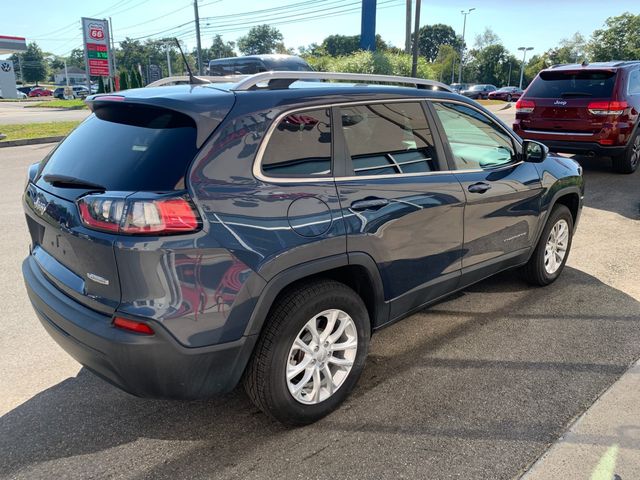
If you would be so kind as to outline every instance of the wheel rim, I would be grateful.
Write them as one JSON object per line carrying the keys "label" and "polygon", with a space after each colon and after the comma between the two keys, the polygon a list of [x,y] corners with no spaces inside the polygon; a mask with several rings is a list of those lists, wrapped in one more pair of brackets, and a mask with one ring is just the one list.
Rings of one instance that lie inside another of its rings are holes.
{"label": "wheel rim", "polygon": [[507,98],[507,102],[511,102],[512,100],[512,99],[511,95],[508,95]]}
{"label": "wheel rim", "polygon": [[343,384],[350,372],[356,357],[358,344],[356,327],[352,318],[344,311],[337,309],[330,309],[320,313],[307,322],[297,335],[289,352],[286,369],[286,381],[290,393],[296,401],[307,405],[320,403],[332,396]]}
{"label": "wheel rim", "polygon": [[636,135],[634,142],[632,146],[631,158],[630,161],[632,168],[635,168],[638,163],[640,160],[640,135]]}
{"label": "wheel rim", "polygon": [[555,274],[559,269],[563,263],[567,252],[569,239],[569,226],[566,220],[560,219],[554,225],[550,232],[545,246],[544,261],[544,266],[547,273],[551,275]]}

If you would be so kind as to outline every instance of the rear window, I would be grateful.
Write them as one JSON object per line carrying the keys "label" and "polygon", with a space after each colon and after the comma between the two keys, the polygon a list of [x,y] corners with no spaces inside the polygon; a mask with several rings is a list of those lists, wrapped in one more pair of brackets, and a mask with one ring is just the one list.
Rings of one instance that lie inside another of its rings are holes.
{"label": "rear window", "polygon": [[100,108],[65,139],[47,160],[40,175],[54,174],[67,176],[103,186],[108,190],[131,191],[169,191],[184,188],[184,176],[191,161],[197,153],[196,140],[196,128],[192,119],[185,115],[164,109],[119,104],[121,105]]}
{"label": "rear window", "polygon": [[526,96],[537,98],[607,98],[611,97],[616,76],[615,72],[605,71],[545,71],[540,73],[539,77],[529,86]]}

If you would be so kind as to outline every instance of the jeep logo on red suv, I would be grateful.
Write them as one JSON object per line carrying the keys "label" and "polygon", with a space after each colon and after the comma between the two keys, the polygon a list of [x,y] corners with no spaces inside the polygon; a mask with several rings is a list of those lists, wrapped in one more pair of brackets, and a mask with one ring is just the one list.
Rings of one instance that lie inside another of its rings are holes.
{"label": "jeep logo on red suv", "polygon": [[559,105],[564,106],[568,103],[566,101],[556,100],[554,103],[554,105]]}

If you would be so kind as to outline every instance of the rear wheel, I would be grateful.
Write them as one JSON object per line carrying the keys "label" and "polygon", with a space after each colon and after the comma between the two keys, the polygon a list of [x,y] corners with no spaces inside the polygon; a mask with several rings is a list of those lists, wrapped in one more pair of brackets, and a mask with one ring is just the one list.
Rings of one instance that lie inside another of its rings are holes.
{"label": "rear wheel", "polygon": [[624,153],[617,156],[612,157],[613,168],[615,172],[629,174],[636,171],[640,163],[640,129],[636,129],[636,132],[630,141]]}
{"label": "rear wheel", "polygon": [[556,205],[551,213],[536,247],[529,261],[522,269],[523,276],[530,283],[534,285],[545,286],[556,280],[561,273],[566,263],[571,246],[573,233],[573,218],[571,213],[565,205]]}
{"label": "rear wheel", "polygon": [[507,102],[511,102],[512,100],[512,95],[510,94],[508,94],[506,100]]}
{"label": "rear wheel", "polygon": [[304,425],[314,422],[327,415],[341,404],[355,385],[362,371],[367,353],[370,335],[370,324],[367,310],[361,299],[352,289],[341,283],[331,280],[318,280],[300,286],[283,296],[274,307],[243,378],[245,390],[256,406],[272,418],[289,425]]}

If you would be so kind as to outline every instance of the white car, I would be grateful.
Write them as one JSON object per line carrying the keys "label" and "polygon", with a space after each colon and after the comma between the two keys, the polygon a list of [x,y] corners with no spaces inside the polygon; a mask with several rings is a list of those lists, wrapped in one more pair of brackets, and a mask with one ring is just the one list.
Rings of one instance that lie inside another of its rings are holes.
{"label": "white car", "polygon": [[[17,90],[18,99],[26,99],[27,97],[27,96],[24,92],[18,91]],[[0,89],[0,99],[3,99],[2,91]]]}

